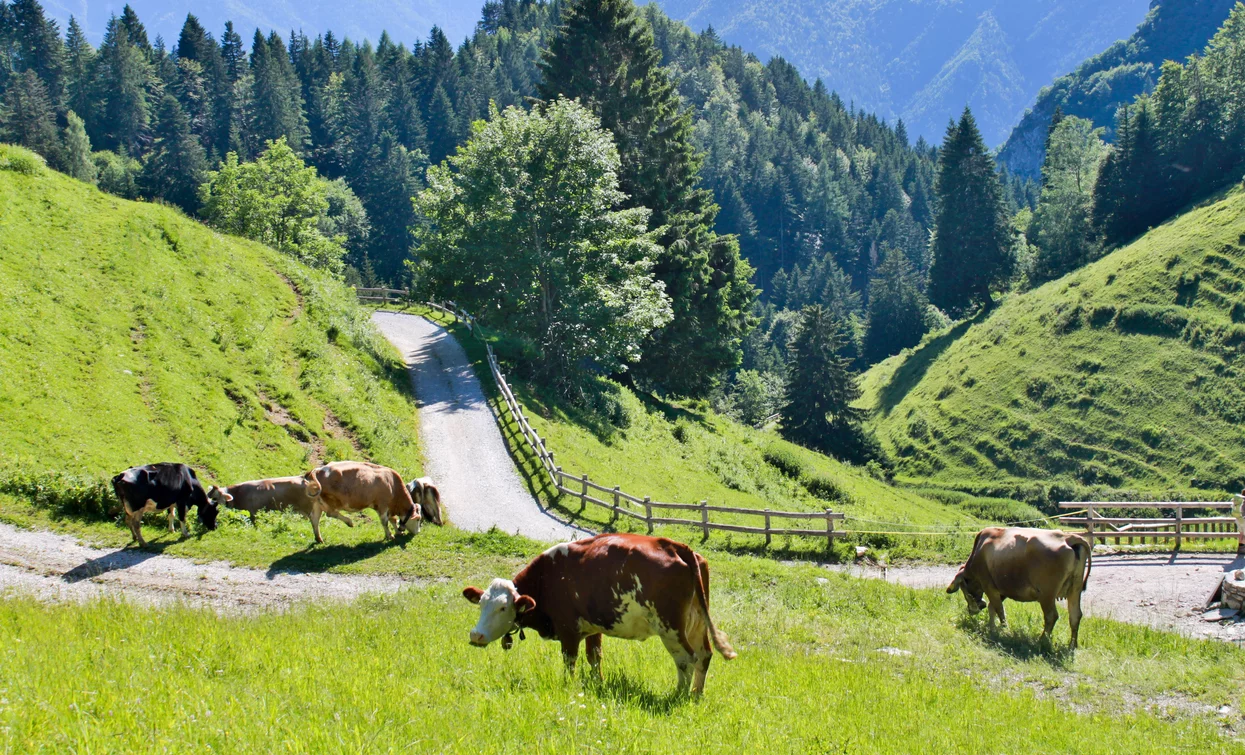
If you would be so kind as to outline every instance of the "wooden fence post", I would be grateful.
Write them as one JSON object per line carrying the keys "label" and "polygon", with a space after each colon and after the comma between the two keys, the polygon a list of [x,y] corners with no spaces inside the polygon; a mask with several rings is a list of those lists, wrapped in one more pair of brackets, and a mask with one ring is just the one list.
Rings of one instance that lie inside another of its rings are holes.
{"label": "wooden fence post", "polygon": [[824,512],[826,520],[827,548],[831,550],[834,536],[834,528],[831,508],[826,508]]}
{"label": "wooden fence post", "polygon": [[581,479],[582,489],[580,496],[581,500],[581,512],[585,509],[588,495],[588,475],[584,472]]}
{"label": "wooden fence post", "polygon": [[771,524],[770,509],[766,508],[764,517],[765,521],[764,525],[766,545],[769,546],[771,542]]}
{"label": "wooden fence post", "polygon": [[707,500],[703,500],[700,502],[701,512],[702,541],[707,541],[709,534],[709,525],[707,504]]}
{"label": "wooden fence post", "polygon": [[1095,513],[1094,508],[1090,505],[1087,512],[1087,529],[1089,544],[1092,550],[1094,544],[1094,519]]}
{"label": "wooden fence post", "polygon": [[1181,549],[1182,535],[1182,521],[1183,507],[1178,506],[1175,510],[1175,536],[1174,549],[1177,550]]}
{"label": "wooden fence post", "polygon": [[651,506],[651,500],[649,496],[644,497],[645,516],[648,534],[652,535],[653,529]]}
{"label": "wooden fence post", "polygon": [[563,471],[561,467],[555,467],[554,479],[555,481],[555,490],[556,488],[560,493],[561,491],[564,476]]}
{"label": "wooden fence post", "polygon": [[611,520],[611,524],[617,521],[620,502],[620,486],[615,486],[613,490],[613,506]]}

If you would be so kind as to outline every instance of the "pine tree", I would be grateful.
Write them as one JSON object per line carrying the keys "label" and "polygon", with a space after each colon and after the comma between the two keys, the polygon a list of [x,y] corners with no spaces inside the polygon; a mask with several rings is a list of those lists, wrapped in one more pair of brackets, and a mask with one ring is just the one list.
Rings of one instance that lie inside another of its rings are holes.
{"label": "pine tree", "polygon": [[146,195],[163,199],[182,208],[189,214],[195,213],[199,206],[199,187],[207,178],[207,161],[202,147],[192,132],[190,120],[175,97],[167,94],[161,102],[157,114],[152,149],[140,178],[140,185]]}
{"label": "pine tree", "polygon": [[1035,284],[1056,278],[1090,261],[1098,250],[1091,216],[1092,200],[1106,146],[1101,139],[1102,129],[1095,129],[1090,121],[1075,117],[1062,117],[1048,138],[1043,167],[1041,198],[1030,225],[1029,238],[1037,249],[1029,281]]}
{"label": "pine tree", "polygon": [[870,455],[869,443],[861,425],[861,411],[851,405],[861,396],[856,377],[851,368],[851,361],[841,353],[849,339],[847,324],[819,305],[810,305],[802,310],[796,334],[791,343],[787,385],[782,413],[781,434],[789,440],[853,462],[865,462]]}
{"label": "pine tree", "polygon": [[144,54],[130,41],[127,30],[119,18],[113,17],[108,25],[100,48],[94,86],[94,101],[96,106],[86,120],[92,143],[103,149],[122,150],[133,156],[141,155],[149,141],[150,109],[148,92],[151,76],[151,67]]}
{"label": "pine tree", "polygon": [[7,113],[3,123],[4,140],[19,144],[37,152],[55,167],[62,167],[62,147],[56,127],[55,115],[46,85],[34,70],[29,69],[14,77],[7,88],[5,106]]}
{"label": "pine tree", "polygon": [[150,60],[153,50],[150,43],[144,26],[131,6],[126,4],[123,9],[120,21],[127,33],[127,37],[132,44]]}
{"label": "pine tree", "polygon": [[887,248],[870,284],[866,334],[864,342],[864,357],[870,365],[918,344],[926,331],[925,317],[928,304],[917,276],[903,253],[897,250]]}
{"label": "pine tree", "polygon": [[628,195],[627,206],[651,209],[651,228],[667,228],[660,241],[665,251],[654,270],[673,302],[674,320],[651,336],[635,373],[646,383],[679,394],[704,395],[713,387],[719,374],[740,364],[740,343],[752,325],[749,312],[757,294],[749,281],[752,270],[740,257],[736,239],[718,236],[713,230],[717,209],[711,194],[699,187],[700,157],[693,146],[691,116],[683,111],[677,90],[664,69],[649,26],[637,14],[632,0],[578,0],[563,13],[563,25],[543,56],[540,95],[548,102],[559,96],[578,100],[593,110],[613,135],[620,155],[619,186]]}
{"label": "pine tree", "polygon": [[67,114],[67,125],[63,133],[64,150],[63,155],[63,170],[66,174],[85,182],[94,183],[97,176],[97,169],[93,161],[90,142],[85,129],[84,121],[71,110]]}
{"label": "pine tree", "polygon": [[1010,279],[1014,265],[1011,232],[1001,185],[992,157],[986,148],[971,112],[966,108],[958,124],[950,124],[940,153],[935,191],[938,202],[932,246],[929,291],[931,302],[954,317],[962,315],[977,305],[991,306],[991,289]]}
{"label": "pine tree", "polygon": [[453,152],[458,142],[459,124],[452,102],[444,88],[438,86],[434,92],[430,104],[427,129],[430,160],[437,165]]}
{"label": "pine tree", "polygon": [[53,108],[58,108],[64,97],[64,46],[60,38],[57,22],[46,17],[38,0],[14,0],[9,11],[17,51],[16,72],[33,71],[42,81],[47,91],[47,96]]}
{"label": "pine tree", "polygon": [[257,29],[253,42],[251,62],[252,86],[251,96],[252,117],[249,127],[251,138],[262,141],[275,141],[281,138],[296,152],[301,153],[307,144],[308,130],[299,84],[283,40],[273,31],[266,40]]}
{"label": "pine tree", "polygon": [[67,26],[65,45],[65,65],[66,107],[76,113],[89,114],[91,109],[92,85],[92,74],[95,63],[95,51],[87,40],[81,27],[72,15]]}

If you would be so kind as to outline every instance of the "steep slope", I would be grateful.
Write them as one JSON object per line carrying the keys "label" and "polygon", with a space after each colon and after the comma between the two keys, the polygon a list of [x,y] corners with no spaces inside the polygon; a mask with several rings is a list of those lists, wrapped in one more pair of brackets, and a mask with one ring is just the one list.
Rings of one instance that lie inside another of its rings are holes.
{"label": "steep slope", "polygon": [[912,137],[940,141],[949,118],[972,105],[988,144],[1000,144],[1041,87],[1091,54],[1130,34],[1146,12],[1146,0],[1108,0],[1094,4],[1065,0],[963,0],[957,3],[934,0],[835,0],[819,3],[801,0],[657,0],[666,13],[698,30],[711,25],[726,42],[738,45],[764,59],[778,54],[794,64],[809,81],[817,78],[862,109],[877,112],[891,121],[902,116]]}
{"label": "steep slope", "polygon": [[1226,19],[1238,0],[1154,0],[1146,18],[1132,35],[1084,62],[1071,73],[1061,76],[1040,92],[1034,105],[1026,112],[1000,152],[1000,159],[1012,172],[1033,177],[1039,175],[1044,155],[1044,145],[1051,118],[1057,106],[1066,114],[1087,118],[1111,132],[1118,107],[1156,86],[1162,62],[1166,60],[1182,61],[1194,52],[1200,52]]}
{"label": "steep slope", "polygon": [[[414,406],[403,364],[358,308],[349,289],[258,244],[222,236],[166,207],[125,201],[43,168],[30,175],[0,168],[0,490],[22,489],[32,476],[54,487],[58,478],[98,480],[136,463],[180,459],[223,481],[296,473],[323,459],[366,456],[411,475],[421,470]],[[30,153],[0,145],[0,167],[8,155]]]}
{"label": "steep slope", "polygon": [[[273,30],[284,36],[301,29],[311,37],[331,29],[338,39],[347,37],[357,42],[369,39],[375,42],[385,30],[396,41],[409,44],[426,39],[431,28],[437,24],[455,44],[469,36],[480,16],[480,10],[484,2],[456,2],[452,0],[416,0],[412,2],[393,2],[389,0],[368,0],[364,2],[336,3],[313,0],[295,3],[284,0],[258,0],[254,2],[227,1],[200,3],[189,0],[127,0],[143,21],[152,42],[161,35],[170,48],[176,43],[187,14],[192,12],[218,40],[226,22],[231,20],[249,47],[250,38],[257,27],[266,33]],[[48,0],[42,3],[48,16],[58,20],[63,30],[71,15],[75,16],[94,45],[100,44],[110,15],[120,14],[123,4]]]}
{"label": "steep slope", "polygon": [[1012,296],[992,312],[927,339],[922,345],[873,367],[864,378],[865,398],[876,431],[899,462],[901,477],[927,479],[942,485],[975,487],[983,481],[1034,489],[1034,484],[1097,485],[1154,490],[1200,488],[1222,491],[1240,490],[1245,474],[1245,244],[1245,193],[1239,188],[1185,214],[1093,264],[1031,292]]}

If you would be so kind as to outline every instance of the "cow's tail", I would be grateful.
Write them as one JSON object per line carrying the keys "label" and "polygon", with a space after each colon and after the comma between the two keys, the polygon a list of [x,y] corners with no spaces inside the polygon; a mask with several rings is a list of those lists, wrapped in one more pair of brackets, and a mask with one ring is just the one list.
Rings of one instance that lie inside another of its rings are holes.
{"label": "cow's tail", "polygon": [[[685,553],[683,557],[691,565],[694,590],[706,624],[709,636],[714,646],[727,661],[733,659],[738,656],[725,634],[716,628],[712,620],[709,610],[706,579],[702,579],[702,559],[689,547],[683,546]],[[707,578],[707,564],[703,564],[703,572]]]}
{"label": "cow's tail", "polygon": [[1072,546],[1077,556],[1078,564],[1083,556],[1085,563],[1085,570],[1082,583],[1082,592],[1086,589],[1092,568],[1092,544],[1080,535],[1073,534],[1068,536],[1067,542]]}

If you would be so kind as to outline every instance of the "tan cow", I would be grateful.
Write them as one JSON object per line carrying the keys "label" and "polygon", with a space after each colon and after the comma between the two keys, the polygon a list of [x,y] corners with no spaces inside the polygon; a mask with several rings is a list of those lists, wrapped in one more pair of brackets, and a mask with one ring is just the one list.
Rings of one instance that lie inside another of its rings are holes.
{"label": "tan cow", "polygon": [[300,476],[293,476],[249,481],[224,487],[212,486],[207,492],[208,498],[219,506],[248,512],[253,526],[256,525],[256,516],[259,511],[277,511],[291,509],[308,516],[313,502],[306,494],[306,481]]}
{"label": "tan cow", "polygon": [[962,591],[970,614],[976,614],[987,605],[982,599],[983,592],[989,602],[990,626],[996,617],[1006,627],[1003,599],[1041,603],[1045,620],[1042,640],[1049,641],[1058,617],[1055,601],[1067,598],[1071,636],[1070,647],[1076,648],[1081,614],[1080,598],[1088,580],[1092,559],[1092,547],[1082,536],[1055,530],[992,527],[984,529],[977,535],[972,552],[947,589],[948,594]]}
{"label": "tan cow", "polygon": [[309,471],[301,477],[306,482],[305,495],[313,501],[307,514],[311,522],[317,543],[324,543],[318,527],[321,514],[327,514],[353,527],[353,522],[342,512],[357,512],[371,509],[376,511],[384,530],[386,539],[394,539],[390,529],[391,519],[395,527],[405,529],[412,535],[420,531],[421,516],[399,474],[390,468],[366,462],[343,461],[327,464]]}
{"label": "tan cow", "polygon": [[430,477],[421,477],[409,483],[407,487],[415,503],[421,507],[422,516],[438,526],[445,525],[445,513],[438,490]]}

